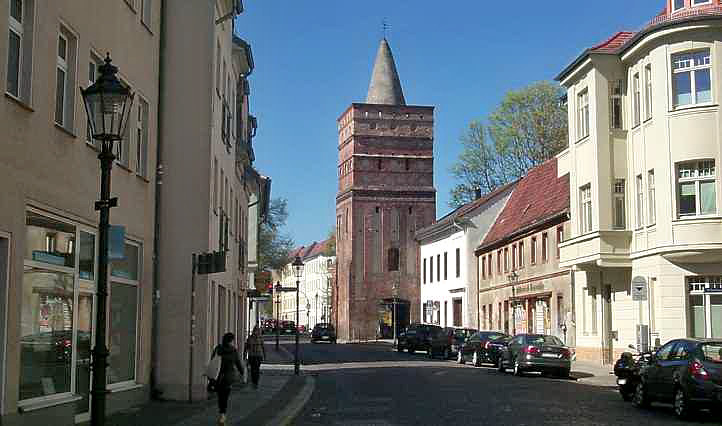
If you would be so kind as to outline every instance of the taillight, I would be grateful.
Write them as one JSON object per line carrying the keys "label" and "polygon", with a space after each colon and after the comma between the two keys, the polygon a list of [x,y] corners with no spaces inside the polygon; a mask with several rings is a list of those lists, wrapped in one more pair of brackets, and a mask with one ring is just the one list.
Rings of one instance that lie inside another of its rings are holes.
{"label": "taillight", "polygon": [[484,346],[486,348],[484,349],[489,349],[490,345],[490,341],[487,341]]}
{"label": "taillight", "polygon": [[568,359],[571,357],[571,352],[567,349],[561,349],[561,353],[563,358]]}
{"label": "taillight", "polygon": [[542,352],[541,351],[538,347],[532,346],[528,346],[524,348],[523,352],[528,354],[531,355],[538,355]]}
{"label": "taillight", "polygon": [[704,380],[709,378],[709,373],[705,370],[703,365],[699,361],[695,360],[690,363],[688,368],[689,372],[693,377]]}

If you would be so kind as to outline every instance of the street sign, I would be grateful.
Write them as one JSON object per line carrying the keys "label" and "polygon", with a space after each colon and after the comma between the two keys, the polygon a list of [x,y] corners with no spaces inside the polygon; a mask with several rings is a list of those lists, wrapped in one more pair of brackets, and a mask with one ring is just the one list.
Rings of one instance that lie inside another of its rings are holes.
{"label": "street sign", "polygon": [[648,297],[647,282],[645,278],[641,276],[636,276],[632,281],[632,285],[631,289],[632,297],[633,301],[646,301]]}

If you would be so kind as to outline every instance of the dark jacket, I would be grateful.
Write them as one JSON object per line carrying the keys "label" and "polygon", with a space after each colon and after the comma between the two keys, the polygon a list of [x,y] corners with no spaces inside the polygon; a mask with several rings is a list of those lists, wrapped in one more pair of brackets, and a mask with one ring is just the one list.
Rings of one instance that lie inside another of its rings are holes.
{"label": "dark jacket", "polygon": [[214,356],[221,356],[221,365],[218,380],[218,385],[220,386],[229,387],[237,381],[238,377],[236,370],[241,374],[243,374],[243,369],[239,354],[236,348],[231,345],[218,345],[214,352]]}

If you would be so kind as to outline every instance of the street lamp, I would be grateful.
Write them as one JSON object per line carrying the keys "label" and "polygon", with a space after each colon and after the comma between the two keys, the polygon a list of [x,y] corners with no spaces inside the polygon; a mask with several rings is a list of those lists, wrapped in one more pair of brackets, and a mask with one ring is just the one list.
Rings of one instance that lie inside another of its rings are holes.
{"label": "street lamp", "polygon": [[276,350],[279,351],[279,343],[280,321],[279,322],[280,315],[280,308],[281,298],[282,286],[279,281],[277,281],[274,292],[276,296],[276,320],[275,324],[276,338]]}
{"label": "street lamp", "polygon": [[292,264],[296,279],[296,323],[295,348],[294,371],[295,376],[300,374],[299,353],[299,332],[298,328],[299,322],[299,307],[300,285],[300,279],[303,273],[304,264],[300,256],[297,256]]}
{"label": "street lamp", "polygon": [[508,280],[512,283],[512,298],[511,302],[512,310],[512,334],[516,334],[515,325],[515,315],[516,311],[515,307],[516,299],[516,285],[519,278],[518,274],[514,270],[513,272],[507,276]]}
{"label": "street lamp", "polygon": [[95,83],[81,91],[86,111],[91,137],[101,142],[101,150],[98,156],[101,168],[100,200],[95,202],[95,210],[99,211],[99,259],[97,289],[96,329],[95,345],[92,351],[92,365],[93,377],[91,405],[91,425],[100,426],[105,424],[105,413],[108,349],[106,345],[107,309],[108,245],[109,221],[110,208],[117,206],[117,197],[110,198],[111,167],[114,160],[113,148],[116,141],[121,142],[132,106],[134,95],[127,86],[120,82],[116,76],[118,70],[112,63],[108,53],[104,64],[99,67],[100,74]]}
{"label": "street lamp", "polygon": [[393,325],[393,346],[397,348],[397,320],[398,322],[397,313],[397,299],[399,291],[399,285],[397,281],[392,284],[392,293],[393,299],[392,303],[393,309],[392,321]]}

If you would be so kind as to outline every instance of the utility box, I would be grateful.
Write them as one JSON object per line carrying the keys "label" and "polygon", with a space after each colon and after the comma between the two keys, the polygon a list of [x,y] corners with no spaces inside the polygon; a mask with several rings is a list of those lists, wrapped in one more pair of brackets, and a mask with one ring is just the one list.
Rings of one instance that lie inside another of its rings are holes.
{"label": "utility box", "polygon": [[649,351],[649,326],[644,324],[638,324],[636,327],[636,333],[637,349],[641,352],[645,352]]}

